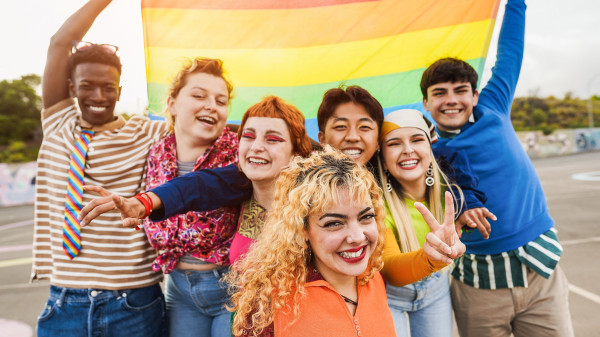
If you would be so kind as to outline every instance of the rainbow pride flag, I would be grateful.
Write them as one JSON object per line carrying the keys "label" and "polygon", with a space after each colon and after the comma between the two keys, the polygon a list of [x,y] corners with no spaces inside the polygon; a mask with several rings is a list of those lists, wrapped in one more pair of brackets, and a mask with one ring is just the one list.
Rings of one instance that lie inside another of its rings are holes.
{"label": "rainbow pride flag", "polygon": [[247,108],[269,94],[283,98],[297,106],[306,115],[309,134],[315,140],[317,133],[316,113],[324,92],[341,84],[362,86],[371,92],[382,104],[387,112],[403,107],[422,108],[422,97],[418,84],[425,68],[439,58],[451,56],[466,60],[481,74],[484,65],[500,0],[205,0],[142,0],[142,12],[150,114],[160,115],[164,109],[169,84],[185,59],[200,56],[222,59],[235,88],[229,116],[229,122],[238,122]]}

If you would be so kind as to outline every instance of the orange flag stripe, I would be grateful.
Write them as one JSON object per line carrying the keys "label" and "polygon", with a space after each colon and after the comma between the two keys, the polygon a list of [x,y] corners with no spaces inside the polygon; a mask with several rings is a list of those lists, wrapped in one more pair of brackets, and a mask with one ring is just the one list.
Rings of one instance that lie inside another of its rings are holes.
{"label": "orange flag stripe", "polygon": [[[385,37],[405,33],[485,20],[495,17],[497,9],[493,1],[453,0],[451,12],[437,0],[410,1],[385,0],[376,2],[364,2],[332,7],[320,7],[304,9],[275,10],[190,10],[143,8],[142,13],[145,24],[144,31],[147,47],[206,49],[281,48],[323,45]],[[360,18],[359,25],[355,18]]]}

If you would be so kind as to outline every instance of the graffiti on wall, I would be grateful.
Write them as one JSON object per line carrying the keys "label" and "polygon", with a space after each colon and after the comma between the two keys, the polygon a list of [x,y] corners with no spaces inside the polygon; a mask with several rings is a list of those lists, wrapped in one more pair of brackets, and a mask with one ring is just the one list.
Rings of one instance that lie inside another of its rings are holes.
{"label": "graffiti on wall", "polygon": [[541,131],[519,132],[517,133],[523,147],[531,158],[554,156],[589,151],[600,150],[600,128],[593,129],[564,129],[558,130],[549,135],[544,135]]}
{"label": "graffiti on wall", "polygon": [[0,163],[0,206],[16,205],[20,204],[33,203],[34,199],[35,189],[36,162],[31,162],[17,165],[13,164],[10,166],[4,163]]}

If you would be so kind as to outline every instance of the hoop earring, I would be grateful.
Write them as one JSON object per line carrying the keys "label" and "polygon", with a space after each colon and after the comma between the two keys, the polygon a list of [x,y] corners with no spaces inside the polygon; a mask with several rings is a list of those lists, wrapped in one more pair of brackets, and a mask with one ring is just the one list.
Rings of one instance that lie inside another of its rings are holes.
{"label": "hoop earring", "polygon": [[429,187],[433,186],[435,182],[434,178],[433,177],[433,168],[431,163],[426,173],[426,175],[425,184]]}
{"label": "hoop earring", "polygon": [[390,174],[388,170],[385,170],[386,180],[386,188],[387,192],[392,192],[392,187],[390,179]]}

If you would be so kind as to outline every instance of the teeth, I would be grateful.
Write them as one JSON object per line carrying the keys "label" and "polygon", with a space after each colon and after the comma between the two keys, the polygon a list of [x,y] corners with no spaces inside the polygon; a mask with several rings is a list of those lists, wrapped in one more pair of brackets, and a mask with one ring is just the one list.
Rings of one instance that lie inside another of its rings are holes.
{"label": "teeth", "polygon": [[267,164],[268,162],[267,160],[255,158],[249,158],[248,161],[253,164]]}
{"label": "teeth", "polygon": [[208,116],[200,116],[202,117],[198,117],[197,120],[209,123],[210,124],[215,124],[216,122],[217,121],[213,118]]}
{"label": "teeth", "polygon": [[360,256],[364,250],[365,249],[364,247],[358,251],[354,252],[340,252],[338,253],[341,257],[346,258],[356,258]]}
{"label": "teeth", "polygon": [[342,152],[347,155],[351,157],[357,157],[361,155],[362,151],[363,150],[355,149],[350,149],[346,150],[343,150]]}
{"label": "teeth", "polygon": [[449,110],[444,110],[444,113],[449,114],[454,114],[459,113],[459,110],[457,109],[447,109]]}
{"label": "teeth", "polygon": [[96,112],[101,112],[107,109],[105,108],[107,107],[93,106],[88,106],[89,109]]}
{"label": "teeth", "polygon": [[415,166],[418,162],[418,160],[407,160],[409,161],[405,161],[401,163],[400,162],[400,166],[404,167],[408,167]]}

